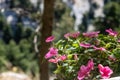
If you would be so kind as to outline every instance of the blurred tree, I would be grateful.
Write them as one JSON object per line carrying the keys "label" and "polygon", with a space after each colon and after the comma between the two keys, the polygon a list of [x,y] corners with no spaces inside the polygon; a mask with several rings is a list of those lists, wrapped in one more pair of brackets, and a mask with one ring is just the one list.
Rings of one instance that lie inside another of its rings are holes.
{"label": "blurred tree", "polygon": [[12,31],[9,25],[5,23],[5,20],[2,14],[0,12],[0,33],[1,31],[0,36],[6,43],[10,43],[9,42],[12,37]]}
{"label": "blurred tree", "polygon": [[21,7],[19,8],[27,9],[31,9],[33,7],[31,3],[30,4],[30,0],[25,1],[27,0],[10,0],[10,8]]}
{"label": "blurred tree", "polygon": [[74,29],[74,20],[72,16],[70,14],[71,10],[68,6],[64,5],[66,4],[61,1],[63,0],[56,0],[55,3],[54,17],[55,21],[54,19],[55,24],[54,22],[53,33],[53,35],[57,36],[56,37],[56,41],[57,41],[62,38],[63,38],[63,36],[64,34],[69,32],[73,32],[74,31],[73,27]]}
{"label": "blurred tree", "polygon": [[[3,14],[5,13],[0,13],[0,64],[1,68],[0,71],[10,70],[14,67],[20,68],[21,71],[28,72],[30,74],[35,73],[35,75],[38,74],[38,67],[37,58],[35,58],[35,56],[34,51],[32,46],[33,46],[32,42],[33,38],[33,33],[34,35],[33,28],[29,27],[30,26],[24,27],[24,24],[22,23],[22,19],[24,15],[25,14],[17,14],[17,10],[18,10],[19,13],[19,9],[16,10],[12,10],[14,9],[13,8],[17,8],[20,7],[20,6],[14,6],[15,5],[13,4],[10,5],[14,5],[11,7],[12,9],[8,9],[14,11],[15,11],[17,16],[19,16],[18,22],[17,22],[15,26],[11,26],[8,24],[7,23],[5,18],[7,17]],[[28,9],[29,11],[29,8],[28,8],[29,4],[23,3],[25,4],[21,3],[20,4],[25,6],[25,11],[27,7]],[[19,0],[12,0],[10,1],[15,1],[15,2]],[[21,7],[24,10],[24,6],[23,8],[22,6]],[[30,17],[28,14],[27,17]],[[37,67],[34,67],[35,66]]]}
{"label": "blurred tree", "polygon": [[6,46],[2,40],[0,40],[0,67],[1,67],[0,71],[3,71],[7,69],[8,67],[8,69],[12,66],[10,65],[9,64],[9,63],[7,59],[6,58]]}
{"label": "blurred tree", "polygon": [[9,25],[5,25],[3,28],[3,39],[6,43],[10,43],[9,42],[12,38],[12,31]]}
{"label": "blurred tree", "polygon": [[112,28],[112,29],[119,28],[120,26],[120,2],[118,0],[114,0],[109,2],[105,5],[104,9],[105,17],[103,18],[97,18],[95,21],[95,26],[98,26],[96,27],[98,31],[99,30],[100,30],[102,34],[103,32],[104,34],[105,29]]}
{"label": "blurred tree", "polygon": [[0,14],[0,30],[3,30],[4,23],[4,19],[1,13]]}
{"label": "blurred tree", "polygon": [[14,36],[13,37],[16,43],[20,43],[19,42],[23,37],[23,31],[24,33],[23,29],[23,25],[20,23],[19,22],[16,26],[16,30],[14,32]]}
{"label": "blurred tree", "polygon": [[44,9],[43,13],[42,20],[43,25],[40,32],[41,32],[41,37],[40,52],[39,56],[40,62],[40,80],[49,80],[49,76],[48,71],[49,73],[48,66],[48,62],[46,61],[43,62],[45,54],[47,53],[49,46],[50,48],[50,43],[47,43],[45,42],[46,38],[52,35],[53,20],[54,10],[54,0],[44,0]]}
{"label": "blurred tree", "polygon": [[33,69],[33,63],[35,67],[36,66],[35,68],[34,66],[34,73],[38,72],[38,67],[37,67],[38,65],[35,59],[34,58],[35,55],[34,54],[32,50],[30,50],[31,48],[32,43],[31,45],[26,39],[22,39],[19,44],[18,46],[14,40],[10,40],[9,45],[7,45],[2,41],[0,39],[0,64],[1,68],[0,71],[8,70],[12,70],[13,66],[14,67],[20,68],[21,71],[23,71],[31,73],[32,67]]}

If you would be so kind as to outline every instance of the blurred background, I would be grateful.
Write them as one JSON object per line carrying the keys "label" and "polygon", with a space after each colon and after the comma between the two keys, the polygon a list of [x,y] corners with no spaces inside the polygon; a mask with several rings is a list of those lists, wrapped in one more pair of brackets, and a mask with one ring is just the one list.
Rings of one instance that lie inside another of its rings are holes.
{"label": "blurred background", "polygon": [[[0,71],[1,75],[6,71],[23,73],[29,75],[30,79],[34,80],[38,80],[39,72],[39,62],[38,58],[40,43],[41,34],[40,30],[43,22],[42,20],[42,16],[44,13],[44,0],[0,0]],[[65,33],[70,32],[80,31],[81,33],[84,32],[96,31],[98,30],[102,33],[104,34],[105,29],[111,28],[118,31],[120,30],[120,0],[53,0],[54,2],[54,10],[52,34],[56,37],[56,41],[57,41],[62,38]],[[50,72],[51,74],[53,69],[54,71],[54,67],[51,63],[49,68]],[[2,80],[1,78],[0,76],[0,80]],[[8,79],[3,79],[6,80]]]}

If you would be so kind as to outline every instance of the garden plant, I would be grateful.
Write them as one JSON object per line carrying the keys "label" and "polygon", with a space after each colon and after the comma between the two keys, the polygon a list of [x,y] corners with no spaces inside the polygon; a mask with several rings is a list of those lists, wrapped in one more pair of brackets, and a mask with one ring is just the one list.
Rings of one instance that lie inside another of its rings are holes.
{"label": "garden plant", "polygon": [[53,36],[48,37],[46,40],[47,43],[52,43],[51,47],[49,49],[48,53],[46,53],[45,58],[48,62],[56,64],[56,68],[54,72],[57,76],[57,80],[93,80],[108,79],[111,77],[117,76],[120,75],[120,33],[115,31],[111,29],[106,29],[106,34],[100,34],[100,31],[91,32],[81,33],[80,32],[68,33],[64,35],[64,39],[62,39],[56,42],[54,42],[55,37]]}

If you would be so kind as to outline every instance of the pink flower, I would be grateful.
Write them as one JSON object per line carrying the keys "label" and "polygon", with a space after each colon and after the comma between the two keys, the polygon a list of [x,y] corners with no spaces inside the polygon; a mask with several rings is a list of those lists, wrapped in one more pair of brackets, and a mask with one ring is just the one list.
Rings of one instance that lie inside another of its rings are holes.
{"label": "pink flower", "polygon": [[46,41],[47,42],[51,42],[56,38],[53,36],[51,36],[47,38]]}
{"label": "pink flower", "polygon": [[78,80],[82,80],[86,77],[84,76],[88,76],[88,74],[89,74],[92,69],[93,71],[94,64],[92,59],[88,61],[87,66],[83,65],[81,66],[79,71],[78,72],[78,77],[77,75]]}
{"label": "pink flower", "polygon": [[95,46],[92,47],[96,50],[105,51],[106,49],[102,47],[99,48]]}
{"label": "pink flower", "polygon": [[68,33],[63,36],[66,38],[70,38],[68,37],[77,38],[80,34],[80,32],[75,32],[73,33]]}
{"label": "pink flower", "polygon": [[61,57],[60,55],[60,60],[63,61],[67,59],[67,56],[66,55],[62,55]]}
{"label": "pink flower", "polygon": [[69,38],[70,37],[70,33],[66,33],[64,36],[65,38]]}
{"label": "pink flower", "polygon": [[79,69],[77,79],[79,80],[83,80],[84,79],[86,75],[88,75],[89,72],[88,71],[86,66],[82,65],[80,68],[80,71]]}
{"label": "pink flower", "polygon": [[101,32],[99,31],[95,31],[97,32],[91,32],[83,33],[83,36],[91,38],[93,37],[97,37],[99,35],[97,34]]}
{"label": "pink flower", "polygon": [[105,66],[102,65],[100,64],[98,65],[99,71],[100,73],[102,78],[105,79],[111,78],[110,77],[113,72],[108,66],[103,67]]}
{"label": "pink flower", "polygon": [[54,63],[58,63],[59,61],[63,61],[67,59],[67,56],[65,55],[57,56],[59,55],[55,56],[55,57],[48,60],[50,62]]}
{"label": "pink flower", "polygon": [[80,32],[74,32],[76,33],[71,33],[70,37],[71,36],[73,38],[77,38],[80,34]]}
{"label": "pink flower", "polygon": [[120,42],[120,40],[117,41]]}
{"label": "pink flower", "polygon": [[55,58],[56,59],[50,59],[47,61],[54,63],[58,63],[59,60]]}
{"label": "pink flower", "polygon": [[89,60],[87,64],[87,67],[90,73],[91,69],[92,71],[94,66],[93,60],[92,58],[91,60]]}
{"label": "pink flower", "polygon": [[57,49],[53,47],[51,47],[49,51],[45,56],[46,59],[51,58],[49,57],[56,56],[58,53],[58,49]]}
{"label": "pink flower", "polygon": [[80,46],[86,48],[90,48],[91,46],[91,44],[87,43],[80,43]]}
{"label": "pink flower", "polygon": [[118,33],[115,31],[114,32],[111,28],[109,29],[108,29],[105,31],[109,33],[109,35],[113,36],[117,36]]}

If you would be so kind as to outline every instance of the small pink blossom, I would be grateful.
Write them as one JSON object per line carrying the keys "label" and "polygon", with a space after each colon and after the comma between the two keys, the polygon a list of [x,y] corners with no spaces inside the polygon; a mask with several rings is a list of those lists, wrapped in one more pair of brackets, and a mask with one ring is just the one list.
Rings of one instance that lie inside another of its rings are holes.
{"label": "small pink blossom", "polygon": [[59,55],[55,56],[55,57],[48,60],[50,62],[54,63],[58,63],[59,61],[63,61],[67,59],[67,56],[66,55],[62,55],[60,56]]}
{"label": "small pink blossom", "polygon": [[108,66],[106,66],[104,67],[103,65],[99,64],[98,66],[100,74],[101,74],[101,78],[106,79],[110,78],[110,77],[113,72]]}
{"label": "small pink blossom", "polygon": [[59,60],[55,58],[56,59],[49,59],[48,61],[52,63],[58,63]]}
{"label": "small pink blossom", "polygon": [[105,31],[109,33],[109,35],[113,36],[117,36],[118,33],[115,31],[114,32],[111,28],[109,29],[108,29]]}
{"label": "small pink blossom", "polygon": [[120,42],[120,40],[117,41]]}
{"label": "small pink blossom", "polygon": [[80,71],[79,69],[77,79],[79,80],[83,80],[84,79],[86,75],[88,75],[89,72],[88,71],[86,66],[82,65],[80,68]]}
{"label": "small pink blossom", "polygon": [[97,31],[95,32],[91,32],[83,33],[83,36],[91,38],[93,37],[97,37],[100,32],[101,31]]}
{"label": "small pink blossom", "polygon": [[91,46],[91,44],[87,43],[80,43],[80,46],[86,48],[90,48]]}
{"label": "small pink blossom", "polygon": [[51,58],[49,57],[56,56],[58,53],[58,49],[57,49],[53,47],[51,47],[49,51],[45,56],[46,59]]}
{"label": "small pink blossom", "polygon": [[99,47],[99,48],[95,46],[92,47],[96,50],[105,51],[106,49],[102,47]]}
{"label": "small pink blossom", "polygon": [[88,61],[87,66],[90,73],[91,69],[92,71],[94,66],[93,60],[94,59],[92,59]]}
{"label": "small pink blossom", "polygon": [[88,61],[87,66],[83,65],[81,66],[79,71],[78,72],[78,77],[77,75],[78,80],[82,80],[86,77],[84,76],[88,76],[88,74],[89,74],[92,69],[93,71],[94,64],[92,59]]}
{"label": "small pink blossom", "polygon": [[73,38],[77,38],[80,34],[80,32],[74,32],[76,33],[71,33],[70,37],[71,36]]}
{"label": "small pink blossom", "polygon": [[70,37],[70,33],[68,33],[64,34],[65,39],[66,38],[69,38]]}
{"label": "small pink blossom", "polygon": [[61,57],[60,55],[60,60],[63,61],[67,59],[67,56],[66,55],[62,55]]}
{"label": "small pink blossom", "polygon": [[80,32],[75,32],[73,33],[67,33],[63,36],[66,38],[72,37],[73,38],[77,38],[80,34]]}
{"label": "small pink blossom", "polygon": [[56,38],[53,36],[51,36],[47,38],[46,41],[47,42],[51,42]]}

